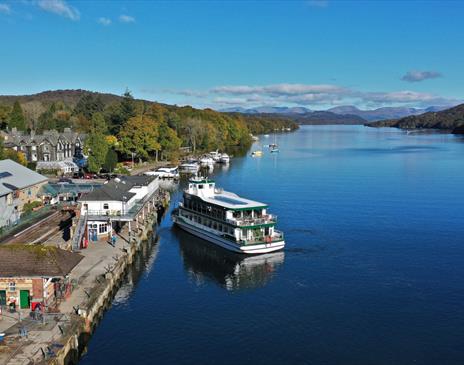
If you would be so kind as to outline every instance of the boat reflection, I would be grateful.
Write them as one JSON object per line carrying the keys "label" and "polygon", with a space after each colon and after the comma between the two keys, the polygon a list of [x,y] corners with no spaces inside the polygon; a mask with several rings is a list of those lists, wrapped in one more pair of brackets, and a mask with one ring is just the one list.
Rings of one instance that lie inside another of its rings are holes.
{"label": "boat reflection", "polygon": [[233,291],[244,289],[250,289],[264,286],[271,281],[278,267],[283,264],[285,255],[283,251],[266,254],[247,256],[227,251],[208,242],[191,235],[173,226],[174,233],[178,239],[181,254],[186,272],[197,285],[203,285],[205,281],[211,280],[227,290]]}
{"label": "boat reflection", "polygon": [[116,294],[113,300],[113,305],[126,305],[129,301],[131,295],[140,280],[142,276],[147,276],[153,268],[155,262],[158,254],[159,248],[157,241],[157,237],[151,236],[147,242],[141,246],[141,249],[136,254],[131,265],[129,266],[121,285]]}

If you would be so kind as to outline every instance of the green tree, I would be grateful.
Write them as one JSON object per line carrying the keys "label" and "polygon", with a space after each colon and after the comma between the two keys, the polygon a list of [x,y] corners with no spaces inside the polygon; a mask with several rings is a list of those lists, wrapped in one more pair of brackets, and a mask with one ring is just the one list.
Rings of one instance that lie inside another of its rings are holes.
{"label": "green tree", "polygon": [[108,126],[104,117],[103,113],[99,112],[97,112],[92,116],[91,123],[91,130],[97,131],[103,134],[106,134],[108,130]]}
{"label": "green tree", "polygon": [[7,128],[8,122],[11,110],[11,107],[7,105],[0,105],[0,129],[2,130]]}
{"label": "green tree", "polygon": [[44,131],[45,130],[52,130],[56,129],[56,122],[53,117],[53,114],[50,109],[44,112],[39,116],[37,126],[37,131],[40,133]]}
{"label": "green tree", "polygon": [[0,160],[6,159],[5,158],[5,153],[3,137],[0,134]]}
{"label": "green tree", "polygon": [[86,140],[84,148],[84,152],[89,156],[87,161],[88,165],[88,169],[90,172],[97,173],[101,170],[105,162],[109,147],[106,141],[104,134],[97,130],[93,128]]}
{"label": "green tree", "polygon": [[10,128],[16,128],[19,130],[25,131],[26,130],[26,126],[24,114],[20,104],[18,101],[15,101],[11,112],[9,118],[9,124]]}
{"label": "green tree", "polygon": [[107,152],[103,166],[104,169],[108,172],[112,172],[116,168],[118,161],[118,156],[116,152],[111,148],[109,148]]}
{"label": "green tree", "polygon": [[99,96],[95,96],[90,93],[85,93],[79,100],[74,109],[74,115],[82,115],[88,120],[92,119],[93,114],[99,112],[103,112],[104,108],[104,104]]}
{"label": "green tree", "polygon": [[124,124],[118,136],[119,144],[118,148],[123,153],[129,157],[133,152],[139,157],[145,159],[157,151],[159,151],[161,146],[158,141],[159,136],[157,123],[149,115],[140,115],[131,118]]}
{"label": "green tree", "polygon": [[120,104],[120,108],[121,118],[123,122],[125,122],[136,115],[136,108],[135,103],[133,97],[131,93],[127,88],[125,92],[123,95],[123,99]]}

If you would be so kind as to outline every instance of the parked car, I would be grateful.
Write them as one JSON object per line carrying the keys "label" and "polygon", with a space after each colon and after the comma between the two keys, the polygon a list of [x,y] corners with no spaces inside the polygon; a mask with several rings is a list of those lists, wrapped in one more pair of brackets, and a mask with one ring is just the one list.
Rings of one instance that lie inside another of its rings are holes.
{"label": "parked car", "polygon": [[70,178],[65,177],[61,177],[58,182],[60,184],[69,184],[73,183],[72,179]]}

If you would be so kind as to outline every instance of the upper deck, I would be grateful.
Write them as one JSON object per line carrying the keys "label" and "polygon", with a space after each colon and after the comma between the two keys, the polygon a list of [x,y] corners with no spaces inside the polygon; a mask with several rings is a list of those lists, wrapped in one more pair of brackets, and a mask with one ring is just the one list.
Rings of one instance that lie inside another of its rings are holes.
{"label": "upper deck", "polygon": [[213,180],[205,179],[191,179],[189,182],[189,186],[186,190],[187,193],[200,197],[204,202],[223,207],[223,208],[236,211],[240,210],[265,209],[268,206],[264,203],[240,197],[236,194],[215,187],[215,183]]}

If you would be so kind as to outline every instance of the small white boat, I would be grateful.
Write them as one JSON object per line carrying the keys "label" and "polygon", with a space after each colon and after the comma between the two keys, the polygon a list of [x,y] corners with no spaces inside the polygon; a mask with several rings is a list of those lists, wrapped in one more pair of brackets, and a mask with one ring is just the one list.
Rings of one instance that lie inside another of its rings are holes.
{"label": "small white boat", "polygon": [[228,154],[224,153],[223,153],[220,158],[220,162],[226,164],[228,164],[230,162],[230,158]]}
{"label": "small white boat", "polygon": [[220,162],[221,156],[222,156],[221,153],[220,154],[218,150],[214,151],[213,151],[208,154],[209,157],[213,159],[214,162]]}
{"label": "small white boat", "polygon": [[196,161],[191,160],[189,161],[188,161],[179,165],[179,171],[183,173],[194,174],[198,173],[200,166]]}
{"label": "small white boat", "polygon": [[274,147],[272,148],[271,148],[270,152],[273,153],[279,153],[280,152],[279,149],[280,148]]}
{"label": "small white boat", "polygon": [[200,158],[200,164],[203,165],[214,165],[214,161],[215,162],[213,158],[207,155],[208,156],[204,156]]}
{"label": "small white boat", "polygon": [[264,153],[260,150],[255,150],[257,151],[253,151],[251,154],[251,156],[256,157],[261,157],[263,154]]}
{"label": "small white boat", "polygon": [[179,178],[179,170],[177,166],[173,167],[165,167],[159,168],[154,172],[158,173],[159,178],[174,179]]}

